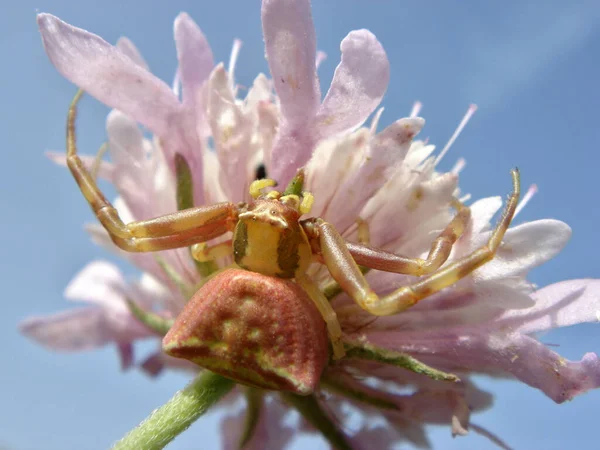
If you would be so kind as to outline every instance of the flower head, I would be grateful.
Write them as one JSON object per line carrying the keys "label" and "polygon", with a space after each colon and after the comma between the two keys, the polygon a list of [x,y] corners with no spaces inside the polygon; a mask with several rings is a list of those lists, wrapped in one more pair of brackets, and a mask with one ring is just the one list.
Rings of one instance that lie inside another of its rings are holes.
{"label": "flower head", "polygon": [[[133,43],[123,38],[114,47],[92,33],[68,25],[52,15],[40,14],[38,21],[44,45],[53,65],[70,81],[111,108],[106,125],[111,163],[92,157],[82,159],[90,171],[111,182],[120,194],[114,204],[125,222],[153,218],[193,206],[222,202],[250,202],[249,188],[262,164],[270,177],[285,185],[303,166],[306,190],[315,195],[311,214],[332,224],[348,242],[365,240],[363,223],[367,224],[369,244],[390,253],[426,259],[433,241],[452,220],[457,202],[459,169],[445,174],[437,171],[433,145],[414,139],[425,124],[415,113],[379,130],[377,112],[368,126],[363,126],[381,102],[389,80],[389,66],[383,46],[369,30],[351,31],[341,44],[341,58],[328,91],[322,100],[317,73],[318,53],[308,0],[263,0],[262,10],[263,32],[271,77],[259,74],[243,99],[233,77],[239,42],[234,43],[230,67],[215,63],[207,40],[190,17],[182,13],[176,18],[174,27],[178,66],[173,88],[152,75]],[[340,322],[344,341],[360,350],[326,366],[321,377],[318,404],[326,404],[329,414],[342,421],[347,410],[361,410],[361,421],[350,434],[357,448],[378,438],[380,449],[404,438],[419,446],[427,445],[424,424],[447,423],[455,434],[466,434],[469,428],[488,435],[488,431],[470,423],[470,413],[490,407],[491,396],[477,388],[469,376],[480,373],[517,379],[540,390],[559,404],[600,385],[600,360],[589,352],[579,361],[567,361],[535,338],[535,333],[572,324],[597,321],[600,282],[593,280],[566,281],[537,290],[526,278],[530,270],[555,256],[570,238],[570,227],[556,220],[540,220],[511,227],[492,261],[401,314],[375,318],[333,285],[330,272],[321,264],[312,264],[307,273],[329,299]],[[136,340],[160,336],[160,327],[140,322],[142,314],[163,325],[179,315],[187,301],[211,273],[232,263],[231,256],[218,254],[214,260],[195,262],[187,248],[150,253],[127,253],[117,248],[99,224],[88,227],[94,241],[126,258],[144,273],[137,282],[127,282],[113,265],[97,260],[82,270],[67,288],[66,298],[86,301],[90,306],[43,318],[28,318],[20,327],[26,335],[55,350],[79,351],[116,343],[125,369],[134,366],[133,344]],[[249,448],[278,448],[292,435],[284,419],[292,398],[271,393],[258,401],[264,406],[251,435],[228,433],[226,448],[244,439]],[[503,203],[496,197],[473,202],[469,221],[448,258],[447,266],[487,244],[492,232],[490,222]],[[381,296],[414,282],[415,276],[372,270],[367,275],[368,284]],[[140,363],[146,372],[157,375],[164,367],[196,370],[192,363],[167,356],[159,349]],[[448,382],[405,370],[421,363],[457,375]],[[223,423],[232,424],[245,419],[236,414]],[[155,137],[147,139],[137,124],[149,130]],[[227,241],[227,235],[209,242],[217,246]],[[375,425],[375,418],[384,419],[389,426]]]}

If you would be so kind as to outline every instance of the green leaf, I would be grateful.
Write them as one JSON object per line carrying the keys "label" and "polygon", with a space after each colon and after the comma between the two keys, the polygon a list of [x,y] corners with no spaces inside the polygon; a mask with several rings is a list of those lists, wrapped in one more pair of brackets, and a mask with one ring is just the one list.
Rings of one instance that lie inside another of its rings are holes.
{"label": "green leaf", "polygon": [[352,342],[354,343],[345,342],[346,358],[355,358],[369,360],[392,365],[406,369],[416,373],[425,375],[437,381],[459,382],[460,380],[456,375],[435,369],[419,361],[410,355],[381,348],[365,343]]}
{"label": "green leaf", "polygon": [[341,450],[353,450],[348,442],[346,437],[323,409],[314,395],[305,396],[301,396],[289,393],[279,393],[285,402],[296,408],[303,417],[312,425],[321,432],[334,449]]}

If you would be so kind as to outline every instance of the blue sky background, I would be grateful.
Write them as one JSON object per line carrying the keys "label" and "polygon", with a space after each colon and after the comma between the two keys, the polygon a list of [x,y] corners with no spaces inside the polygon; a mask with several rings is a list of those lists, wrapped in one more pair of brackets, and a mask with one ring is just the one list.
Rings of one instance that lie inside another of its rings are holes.
{"label": "blue sky background", "polygon": [[[257,72],[269,70],[263,57],[259,1],[114,1],[25,0],[18,2],[4,2],[0,16],[0,54],[4,63],[0,78],[3,162],[0,166],[1,238],[3,255],[0,261],[3,286],[0,338],[4,352],[0,380],[0,449],[99,449],[106,448],[186,383],[186,376],[169,374],[153,381],[134,371],[121,375],[113,347],[85,354],[53,354],[27,341],[16,332],[16,324],[28,315],[57,312],[68,307],[61,294],[74,273],[93,258],[113,259],[90,242],[81,225],[93,218],[69,174],[43,157],[45,149],[64,149],[64,125],[67,106],[76,89],[58,75],[44,54],[35,22],[35,12],[50,12],[75,25],[93,31],[113,43],[123,34],[133,39],[155,73],[170,83],[176,63],[171,24],[179,11],[188,11],[207,35],[217,60],[227,61],[234,37],[244,41],[236,72],[239,83],[249,85]],[[461,156],[468,164],[461,176],[461,188],[477,197],[506,194],[510,188],[509,169],[518,164],[525,186],[537,182],[540,192],[520,215],[516,222],[551,217],[565,220],[574,230],[572,241],[560,256],[530,275],[541,286],[565,279],[600,276],[598,181],[600,130],[598,124],[600,64],[600,3],[592,1],[435,2],[344,0],[315,0],[313,7],[319,48],[329,55],[320,70],[324,91],[339,60],[339,42],[351,29],[368,28],[378,36],[388,54],[393,74],[385,100],[384,125],[409,112],[414,100],[422,100],[427,123],[422,135],[443,147],[471,102],[480,105],[477,113],[442,164],[446,170]],[[496,406],[472,419],[498,434],[514,447],[524,449],[596,448],[600,392],[594,392],[558,406],[539,392],[519,383],[482,379],[478,383],[496,393]],[[600,352],[600,326],[585,325],[546,334],[544,342],[561,345],[558,350],[569,359],[579,359],[587,351]],[[79,127],[81,151],[91,153],[104,139],[105,107],[88,99],[83,105]],[[217,414],[201,420],[170,447],[175,449],[216,448],[218,440]],[[431,428],[434,448],[457,449],[491,449],[491,443],[475,435],[451,440],[449,428]],[[295,448],[325,448],[320,440],[301,440]]]}

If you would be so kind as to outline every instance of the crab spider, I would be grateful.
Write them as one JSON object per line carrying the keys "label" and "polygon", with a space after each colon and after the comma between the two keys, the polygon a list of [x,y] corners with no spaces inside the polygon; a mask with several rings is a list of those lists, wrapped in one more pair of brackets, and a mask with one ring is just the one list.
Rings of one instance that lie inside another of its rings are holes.
{"label": "crab spider", "polygon": [[[455,283],[493,258],[514,215],[520,193],[520,182],[518,169],[512,169],[513,188],[501,218],[486,244],[465,257],[443,267],[450,254],[453,245],[462,234],[470,219],[470,208],[456,200],[452,203],[457,212],[452,220],[433,242],[427,258],[408,258],[365,245],[347,242],[333,226],[320,218],[300,218],[310,212],[314,195],[302,190],[303,174],[301,170],[283,193],[274,190],[264,193],[265,188],[276,186],[275,180],[265,179],[254,181],[250,187],[252,202],[236,204],[228,202],[190,208],[155,218],[124,224],[116,210],[100,191],[93,177],[77,155],[75,136],[76,107],[81,95],[81,90],[73,100],[69,109],[67,128],[67,164],[87,201],[115,244],[121,249],[132,252],[149,252],[193,246],[192,255],[202,261],[232,253],[238,268],[265,276],[294,281],[310,298],[325,321],[335,360],[345,355],[340,324],[332,307],[317,285],[306,275],[310,264],[315,260],[325,264],[331,275],[344,291],[354,299],[358,305],[373,315],[392,315],[411,307],[421,300]],[[373,269],[424,277],[383,297],[379,297],[370,287],[358,265]],[[215,246],[198,245],[231,231],[233,240]],[[364,226],[359,226],[361,236],[369,235]]]}

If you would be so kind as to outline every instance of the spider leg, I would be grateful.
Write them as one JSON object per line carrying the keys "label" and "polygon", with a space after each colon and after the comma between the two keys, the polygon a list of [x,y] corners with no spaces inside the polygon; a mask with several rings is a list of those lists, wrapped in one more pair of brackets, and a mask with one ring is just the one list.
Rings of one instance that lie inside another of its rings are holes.
{"label": "spider leg", "polygon": [[83,93],[80,89],[70,104],[67,123],[67,164],[79,187],[100,222],[108,232],[114,243],[125,251],[144,252],[169,249],[188,246],[192,244],[209,240],[231,230],[237,219],[239,208],[234,204],[227,202],[206,206],[191,208],[152,219],[134,222],[126,224],[121,220],[117,211],[101,192],[96,183],[95,178],[86,168],[77,154],[75,127],[75,121],[77,113],[77,104]]}
{"label": "spider leg", "polygon": [[323,294],[317,285],[304,275],[296,275],[296,281],[304,290],[309,296],[321,314],[326,323],[333,350],[333,359],[342,359],[345,355],[345,351],[342,339],[342,331],[336,314],[328,299]]}
{"label": "spider leg", "polygon": [[520,193],[520,180],[518,170],[514,168],[511,173],[513,180],[513,191],[508,200],[501,218],[486,244],[472,253],[438,271],[421,281],[400,288],[381,299],[373,292],[354,259],[344,240],[333,226],[321,220],[317,220],[315,224],[319,232],[319,243],[325,263],[332,276],[349,295],[364,309],[375,315],[391,315],[409,308],[421,300],[455,283],[475,270],[493,258],[514,215]]}
{"label": "spider leg", "polygon": [[[427,259],[415,258],[410,258],[372,247],[361,240],[361,222],[359,222],[359,244],[347,242],[348,249],[357,264],[368,267],[372,269],[418,276],[430,274],[440,268],[447,260],[454,244],[463,233],[471,217],[470,208],[455,199],[452,205],[458,211],[453,219],[432,243]],[[363,229],[367,224],[362,222]],[[362,230],[363,236],[366,231]]]}
{"label": "spider leg", "polygon": [[205,243],[199,243],[192,246],[191,251],[192,256],[196,261],[203,262],[209,262],[219,258],[228,256],[232,255],[233,251],[232,239],[228,240],[215,245],[209,246]]}

